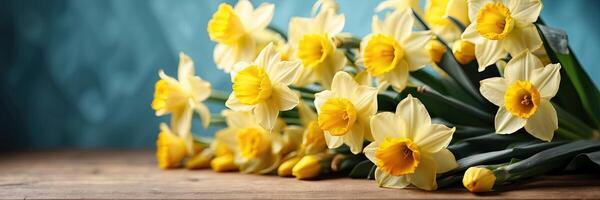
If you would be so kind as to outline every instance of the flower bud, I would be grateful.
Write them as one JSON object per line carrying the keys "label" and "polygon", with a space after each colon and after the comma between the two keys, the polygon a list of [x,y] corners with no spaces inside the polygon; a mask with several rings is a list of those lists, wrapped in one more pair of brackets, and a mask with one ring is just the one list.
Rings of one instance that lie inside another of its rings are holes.
{"label": "flower bud", "polygon": [[318,157],[314,155],[308,155],[301,158],[298,162],[293,168],[292,170],[292,174],[298,179],[309,179],[318,176],[321,170],[321,164]]}
{"label": "flower bud", "polygon": [[227,154],[229,155],[225,155],[219,156],[213,159],[210,163],[212,169],[216,172],[221,172],[234,171],[238,169],[234,162],[234,158],[233,154]]}
{"label": "flower bud", "polygon": [[292,176],[292,170],[294,166],[298,163],[301,158],[297,156],[283,162],[280,166],[279,166],[277,171],[278,175],[283,177]]}
{"label": "flower bud", "polygon": [[475,52],[475,47],[473,43],[463,40],[457,40],[453,45],[453,53],[457,61],[462,64],[467,64],[473,60],[475,59],[475,55],[474,50]]}
{"label": "flower bud", "polygon": [[161,131],[156,142],[157,149],[156,153],[158,164],[161,169],[175,168],[180,166],[182,161],[185,157],[187,155],[187,151],[185,141],[172,133],[166,124],[161,124],[160,127]]}
{"label": "flower bud", "polygon": [[211,149],[207,149],[201,152],[202,153],[197,154],[187,161],[186,166],[187,169],[203,169],[210,168],[210,164],[213,157],[214,157],[214,153]]}
{"label": "flower bud", "polygon": [[431,39],[426,46],[426,49],[432,61],[437,63],[438,61],[439,63],[443,55],[446,51],[446,49],[442,43],[439,40],[435,39]]}
{"label": "flower bud", "polygon": [[486,168],[482,167],[471,167],[467,169],[463,177],[463,183],[464,187],[468,189],[471,192],[484,192],[491,191],[493,187],[496,180],[496,177],[492,171]]}

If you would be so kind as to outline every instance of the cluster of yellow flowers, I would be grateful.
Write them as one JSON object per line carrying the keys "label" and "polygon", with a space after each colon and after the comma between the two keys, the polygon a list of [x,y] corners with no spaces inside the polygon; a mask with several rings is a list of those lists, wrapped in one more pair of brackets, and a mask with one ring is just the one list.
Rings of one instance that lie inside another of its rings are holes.
{"label": "cluster of yellow flowers", "polygon": [[[340,149],[347,147],[346,157],[363,154],[375,165],[374,176],[380,187],[401,188],[411,185],[426,190],[437,190],[436,176],[459,167],[455,154],[448,149],[456,129],[433,120],[422,101],[409,94],[395,104],[395,113],[378,109],[379,95],[391,92],[397,94],[421,83],[411,79],[412,73],[432,65],[439,76],[447,76],[447,70],[441,66],[443,59],[453,59],[462,66],[475,68],[463,70],[481,71],[498,66],[501,76],[480,80],[480,94],[499,108],[495,117],[495,133],[510,134],[523,129],[542,141],[551,141],[558,126],[558,116],[550,99],[556,95],[561,81],[559,64],[544,64],[536,55],[546,56],[540,35],[534,24],[543,8],[540,0],[428,0],[424,9],[420,8],[418,0],[385,0],[378,6],[372,20],[371,33],[361,39],[344,32],[345,16],[339,12],[337,3],[333,0],[318,0],[313,9],[312,18],[294,17],[289,22],[288,37],[269,27],[275,8],[273,4],[265,3],[255,8],[248,0],[239,0],[235,7],[223,2],[209,20],[207,29],[210,39],[217,43],[214,52],[214,60],[219,69],[230,75],[232,91],[224,103],[228,109],[221,111],[227,127],[218,131],[209,146],[194,141],[191,131],[191,120],[194,112],[199,113],[205,127],[209,125],[211,117],[208,109],[202,102],[211,97],[211,85],[195,75],[193,61],[186,55],[181,53],[177,80],[160,72],[152,104],[157,116],[171,114],[171,131],[166,124],[161,124],[157,145],[157,157],[160,168],[179,167],[187,157],[186,167],[190,169],[211,168],[216,172],[231,171],[262,174],[276,173],[281,176],[294,176],[299,179],[309,179],[331,171],[339,171]],[[467,189],[474,192],[491,190],[497,177],[483,166],[467,169],[463,181]]]}

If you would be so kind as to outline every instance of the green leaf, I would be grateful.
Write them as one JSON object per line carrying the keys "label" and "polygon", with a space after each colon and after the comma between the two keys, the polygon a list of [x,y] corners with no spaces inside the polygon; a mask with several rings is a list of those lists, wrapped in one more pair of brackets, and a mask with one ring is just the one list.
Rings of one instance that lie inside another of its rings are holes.
{"label": "green leaf", "polygon": [[579,154],[567,165],[566,170],[570,171],[581,170],[585,170],[596,171],[600,170],[600,151],[595,151],[597,152]]}
{"label": "green leaf", "polygon": [[349,177],[352,178],[363,179],[368,178],[368,177],[370,173],[371,169],[374,165],[370,160],[364,160],[356,165],[349,174]]}
{"label": "green leaf", "polygon": [[485,135],[479,136],[457,141],[449,146],[448,149],[454,154],[457,159],[459,159],[475,154],[485,152],[496,151],[505,149],[510,146],[521,143],[533,141],[538,141],[528,134],[521,131],[516,132],[516,133],[508,135],[503,135],[494,133],[490,133]]}

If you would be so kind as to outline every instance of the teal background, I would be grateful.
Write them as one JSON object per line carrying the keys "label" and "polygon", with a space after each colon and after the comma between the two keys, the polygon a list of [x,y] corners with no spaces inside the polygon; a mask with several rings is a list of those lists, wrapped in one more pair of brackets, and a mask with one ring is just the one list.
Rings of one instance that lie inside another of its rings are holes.
{"label": "teal background", "polygon": [[[104,0],[100,1],[84,0],[51,0],[45,1],[23,0],[2,0],[0,4],[0,121],[0,149],[49,148],[63,147],[88,148],[136,148],[153,146],[160,121],[167,121],[168,117],[156,118],[150,106],[158,70],[162,68],[170,75],[175,75],[179,51],[184,51],[194,59],[198,74],[212,83],[216,89],[230,90],[228,77],[216,68],[212,60],[212,51],[215,44],[209,40],[206,31],[207,22],[221,1],[168,0]],[[600,70],[597,59],[600,54],[600,1],[586,0],[574,1],[545,0],[542,17],[548,25],[566,30],[569,35],[570,44],[596,85],[600,85]],[[364,37],[370,30],[370,23],[374,8],[380,1],[354,0],[339,0],[341,12],[346,14],[345,31]],[[276,1],[276,10],[272,25],[287,31],[288,20],[293,16],[309,16],[313,1]],[[195,120],[194,132],[200,135],[210,136],[214,130],[203,130]],[[214,114],[220,111],[222,105],[211,105],[211,110]],[[254,1],[255,6],[263,1]]]}

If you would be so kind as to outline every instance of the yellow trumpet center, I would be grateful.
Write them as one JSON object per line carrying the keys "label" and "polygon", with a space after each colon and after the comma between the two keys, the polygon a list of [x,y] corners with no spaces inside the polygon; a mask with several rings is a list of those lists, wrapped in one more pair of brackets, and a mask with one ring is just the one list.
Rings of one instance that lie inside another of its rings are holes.
{"label": "yellow trumpet center", "polygon": [[315,67],[320,64],[323,63],[328,56],[333,53],[334,47],[327,34],[308,34],[304,35],[300,41],[298,48],[297,55],[305,67],[311,68]]}
{"label": "yellow trumpet center", "polygon": [[232,89],[236,98],[243,104],[250,105],[254,105],[264,101],[270,97],[272,93],[272,87],[271,82],[269,78],[264,69],[253,65],[242,70],[234,77]]}
{"label": "yellow trumpet center", "polygon": [[506,91],[504,96],[506,109],[514,115],[523,118],[528,118],[535,113],[540,102],[540,96],[539,92],[535,86],[528,81],[517,81],[509,86]]}
{"label": "yellow trumpet center", "polygon": [[389,36],[381,34],[376,34],[370,39],[365,48],[363,54],[365,66],[368,72],[375,76],[378,76],[390,71],[396,67],[404,56],[404,50],[397,41],[393,38]]}
{"label": "yellow trumpet center", "polygon": [[511,15],[510,11],[503,3],[498,2],[496,3],[489,3],[479,10],[476,19],[477,24],[476,29],[479,34],[488,39],[493,40],[500,40],[506,37],[512,30],[514,26],[514,21]]}
{"label": "yellow trumpet center", "polygon": [[233,9],[229,4],[223,3],[219,5],[218,11],[214,13],[212,17],[208,23],[208,33],[211,39],[217,42],[226,44],[231,45],[236,44],[238,41],[245,33],[243,26],[238,16]]}
{"label": "yellow trumpet center", "polygon": [[161,131],[156,142],[157,149],[156,153],[158,164],[161,169],[172,168],[180,166],[183,159],[187,154],[186,146],[184,140],[169,132]]}
{"label": "yellow trumpet center", "polygon": [[319,127],[323,130],[328,131],[332,135],[336,136],[340,136],[346,134],[353,126],[356,120],[357,115],[356,110],[354,106],[348,99],[342,98],[329,98],[321,107],[318,117],[318,121]]}
{"label": "yellow trumpet center", "polygon": [[449,19],[445,17],[448,3],[448,0],[430,0],[429,3],[425,9],[425,13],[424,18],[427,22],[433,25],[445,25],[449,23]]}
{"label": "yellow trumpet center", "polygon": [[237,134],[238,148],[240,149],[242,157],[250,159],[259,157],[267,152],[270,148],[271,143],[269,138],[264,131],[257,128],[245,128],[238,131]]}
{"label": "yellow trumpet center", "polygon": [[375,153],[376,160],[376,164],[378,168],[384,171],[393,176],[400,176],[414,173],[416,169],[419,164],[421,155],[418,146],[411,140],[407,138],[386,138],[379,146]]}
{"label": "yellow trumpet center", "polygon": [[154,98],[151,105],[155,111],[162,110],[166,110],[171,112],[184,106],[187,102],[186,94],[180,88],[175,85],[171,84],[166,81],[162,79],[156,82],[155,87]]}

